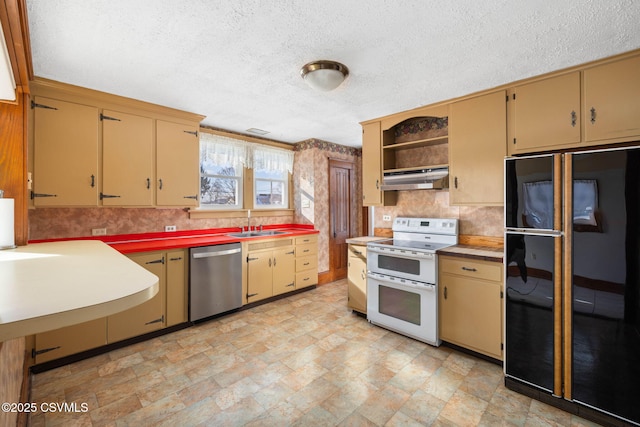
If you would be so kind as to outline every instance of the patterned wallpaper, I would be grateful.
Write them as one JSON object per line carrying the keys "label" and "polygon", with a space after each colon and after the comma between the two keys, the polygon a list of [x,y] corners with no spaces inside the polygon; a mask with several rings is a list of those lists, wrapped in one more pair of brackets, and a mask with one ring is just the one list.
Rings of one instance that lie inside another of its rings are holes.
{"label": "patterned wallpaper", "polygon": [[319,253],[318,271],[323,272],[329,270],[329,194],[328,190],[329,180],[329,159],[354,162],[354,177],[352,181],[351,198],[352,202],[351,228],[354,237],[361,234],[362,191],[361,182],[361,150],[350,147],[346,147],[323,141],[312,139],[296,144],[294,166],[294,195],[295,210],[294,223],[311,224],[320,232],[318,237]]}

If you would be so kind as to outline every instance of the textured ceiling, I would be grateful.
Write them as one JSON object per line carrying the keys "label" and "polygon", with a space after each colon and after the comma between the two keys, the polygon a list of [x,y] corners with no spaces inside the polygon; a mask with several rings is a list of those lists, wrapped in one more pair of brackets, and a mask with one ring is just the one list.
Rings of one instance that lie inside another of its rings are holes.
{"label": "textured ceiling", "polygon": [[[631,0],[351,0],[107,0],[27,0],[34,71],[38,76],[206,115],[203,124],[243,133],[251,127],[271,131],[266,137],[289,143],[315,138],[349,146],[361,146],[361,130],[359,122],[463,95],[630,50],[640,48],[640,1]],[[302,65],[318,58],[336,60],[348,66],[351,72],[345,83],[333,92],[318,92],[308,88],[298,73]]]}

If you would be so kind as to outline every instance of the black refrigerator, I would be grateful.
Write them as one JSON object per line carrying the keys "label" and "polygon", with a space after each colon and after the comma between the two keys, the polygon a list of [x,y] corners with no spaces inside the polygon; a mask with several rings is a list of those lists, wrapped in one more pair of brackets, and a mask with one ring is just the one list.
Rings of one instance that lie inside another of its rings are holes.
{"label": "black refrigerator", "polygon": [[640,146],[626,148],[505,158],[505,383],[511,388],[591,419],[640,425],[640,257]]}

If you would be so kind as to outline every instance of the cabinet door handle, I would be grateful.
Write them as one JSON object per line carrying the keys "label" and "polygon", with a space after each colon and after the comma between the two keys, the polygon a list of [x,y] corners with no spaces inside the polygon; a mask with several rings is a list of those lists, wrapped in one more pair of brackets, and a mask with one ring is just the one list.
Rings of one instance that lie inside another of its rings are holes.
{"label": "cabinet door handle", "polygon": [[159,190],[162,190],[163,188],[163,184],[162,179],[159,179]]}
{"label": "cabinet door handle", "polygon": [[352,251],[354,254],[354,255],[358,256],[362,255],[362,252],[358,251],[354,249],[352,249]]}
{"label": "cabinet door handle", "polygon": [[182,198],[188,199],[192,199],[197,200],[198,198],[198,196],[196,195],[192,195],[194,196],[185,196]]}
{"label": "cabinet door handle", "polygon": [[471,272],[475,272],[478,270],[474,268],[463,267],[465,266],[461,267],[462,270]]}
{"label": "cabinet door handle", "polygon": [[273,259],[269,258],[268,265],[270,268],[272,265],[272,260]]}
{"label": "cabinet door handle", "polygon": [[445,285],[444,290],[444,298],[446,301],[448,293],[447,291],[447,287]]}
{"label": "cabinet door handle", "polygon": [[577,116],[575,111],[572,111],[571,114],[571,126],[574,127],[576,126],[577,122]]}
{"label": "cabinet door handle", "polygon": [[364,270],[361,271],[361,276],[362,280],[366,280],[366,276]]}
{"label": "cabinet door handle", "polygon": [[161,259],[150,261],[145,263],[146,265],[153,264],[164,264],[164,257],[161,258]]}
{"label": "cabinet door handle", "polygon": [[147,184],[146,185],[147,189],[150,189],[150,178],[147,178],[146,180]]}
{"label": "cabinet door handle", "polygon": [[594,124],[595,124],[596,120],[596,110],[593,106],[590,111],[591,115],[591,123]]}
{"label": "cabinet door handle", "polygon": [[379,189],[379,179],[377,179],[376,182],[376,189]]}
{"label": "cabinet door handle", "polygon": [[276,259],[274,256],[273,261],[273,265],[275,268],[276,264]]}
{"label": "cabinet door handle", "polygon": [[247,293],[246,296],[247,300],[248,299],[251,297],[258,295],[258,293],[255,293],[251,294]]}
{"label": "cabinet door handle", "polygon": [[456,177],[458,176],[454,177],[454,188],[456,188],[457,190],[458,186],[458,177]]}
{"label": "cabinet door handle", "polygon": [[293,282],[285,286],[288,287],[294,287],[295,285],[295,283]]}
{"label": "cabinet door handle", "polygon": [[307,262],[302,265],[307,266],[309,265],[309,262]]}
{"label": "cabinet door handle", "polygon": [[295,251],[294,252],[293,250],[284,254],[288,255],[292,255],[295,254]]}
{"label": "cabinet door handle", "polygon": [[164,321],[164,315],[162,315],[161,318],[155,319],[144,324],[147,325],[158,323],[163,323]]}
{"label": "cabinet door handle", "polygon": [[90,178],[91,178],[91,183],[90,185],[92,188],[95,187],[95,175],[92,174]]}
{"label": "cabinet door handle", "polygon": [[182,257],[178,257],[176,258],[171,258],[168,260],[173,261],[178,261],[183,259]]}

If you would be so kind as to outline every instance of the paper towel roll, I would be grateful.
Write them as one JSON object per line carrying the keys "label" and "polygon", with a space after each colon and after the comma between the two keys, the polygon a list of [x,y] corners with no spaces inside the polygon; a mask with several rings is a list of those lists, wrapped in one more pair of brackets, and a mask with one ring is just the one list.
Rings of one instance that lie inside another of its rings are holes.
{"label": "paper towel roll", "polygon": [[0,249],[15,248],[14,227],[14,199],[4,198],[0,198]]}

